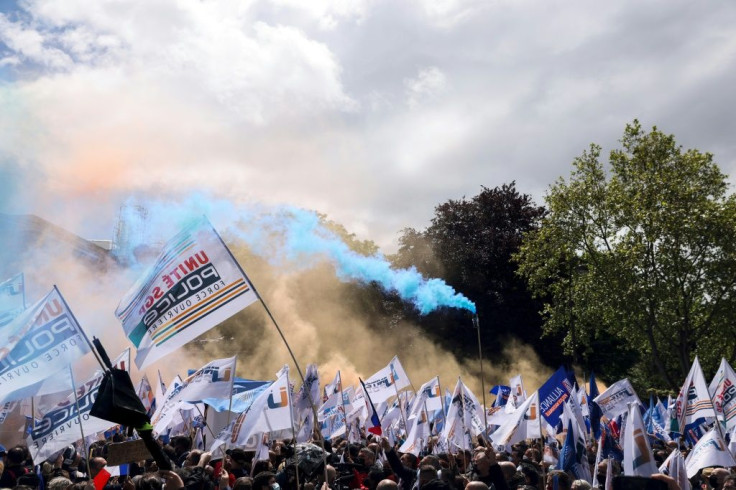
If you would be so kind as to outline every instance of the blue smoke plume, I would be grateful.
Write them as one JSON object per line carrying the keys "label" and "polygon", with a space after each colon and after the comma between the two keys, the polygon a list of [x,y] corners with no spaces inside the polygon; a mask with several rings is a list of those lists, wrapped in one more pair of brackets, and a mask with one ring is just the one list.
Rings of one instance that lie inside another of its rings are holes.
{"label": "blue smoke plume", "polygon": [[[118,256],[134,264],[133,255],[137,247],[154,245],[158,247],[191,220],[205,214],[224,238],[233,236],[241,240],[256,254],[264,258],[274,265],[301,269],[315,265],[319,260],[328,260],[334,267],[338,278],[343,281],[375,282],[388,292],[396,293],[405,301],[412,303],[422,315],[443,307],[461,308],[476,313],[475,304],[440,279],[423,277],[415,268],[394,270],[382,254],[367,256],[356,253],[336,234],[324,226],[317,213],[289,206],[273,208],[253,205],[240,205],[198,194],[176,203],[169,201],[131,199],[122,207],[115,252]],[[248,264],[241,264],[246,271]]]}

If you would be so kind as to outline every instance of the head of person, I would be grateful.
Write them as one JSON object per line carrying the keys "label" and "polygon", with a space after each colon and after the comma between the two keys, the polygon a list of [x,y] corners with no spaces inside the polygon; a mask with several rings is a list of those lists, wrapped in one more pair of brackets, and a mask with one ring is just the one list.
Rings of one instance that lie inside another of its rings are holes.
{"label": "head of person", "polygon": [[438,472],[441,468],[440,459],[435,455],[430,454],[423,457],[419,463],[420,467],[428,465],[433,467]]}
{"label": "head of person", "polygon": [[26,451],[24,447],[20,446],[16,446],[7,451],[6,462],[7,466],[13,466],[22,465],[26,458]]}
{"label": "head of person", "polygon": [[577,479],[579,480],[574,480],[571,485],[571,490],[591,490],[592,486],[587,481],[582,479]]}
{"label": "head of person", "polygon": [[[547,475],[546,485],[545,490],[552,490],[556,488],[558,490],[571,490],[571,485],[572,481],[570,477],[566,472],[559,470],[551,470]],[[556,487],[554,486],[556,481]]]}
{"label": "head of person", "polygon": [[48,490],[67,490],[73,483],[69,478],[61,476],[51,479],[48,483]]}
{"label": "head of person", "polygon": [[722,490],[736,490],[736,475],[725,477],[723,485]]}
{"label": "head of person", "polygon": [[233,490],[252,490],[253,486],[253,479],[250,477],[241,477],[236,479],[233,485]]}
{"label": "head of person", "polygon": [[510,483],[516,474],[516,465],[509,461],[500,461],[499,465],[506,481]]}
{"label": "head of person", "polygon": [[486,475],[490,470],[491,460],[487,454],[484,450],[477,450],[473,456],[473,465],[476,471],[477,472],[482,475]]}
{"label": "head of person", "polygon": [[725,468],[714,468],[708,477],[708,481],[711,487],[715,490],[722,490],[724,484],[727,477],[729,477],[731,474],[729,470]]}
{"label": "head of person", "polygon": [[487,484],[483,482],[479,481],[471,481],[465,486],[465,490],[489,490],[489,488]]}
{"label": "head of person", "polygon": [[375,464],[376,457],[374,452],[370,448],[364,447],[359,450],[358,457],[359,462],[366,466],[371,466]]}
{"label": "head of person", "polygon": [[403,465],[411,469],[416,469],[418,464],[418,457],[411,453],[404,453],[400,456],[400,460]]}
{"label": "head of person", "polygon": [[262,472],[256,475],[253,479],[252,490],[272,490],[274,485],[277,485],[276,481],[275,474],[271,472]]}
{"label": "head of person", "polygon": [[396,482],[392,480],[388,479],[382,479],[378,484],[376,488],[376,490],[398,490],[398,486]]}
{"label": "head of person", "polygon": [[191,437],[185,436],[177,436],[171,439],[171,444],[177,456],[179,456],[191,450],[192,445],[192,441]]}
{"label": "head of person", "polygon": [[133,480],[136,490],[162,490],[163,486],[163,480],[155,473],[145,473],[141,478],[137,480]]}
{"label": "head of person", "polygon": [[337,477],[337,473],[336,468],[330,465],[327,465],[325,471],[328,480],[328,484],[331,485],[334,483]]}
{"label": "head of person", "polygon": [[195,449],[189,452],[184,462],[184,466],[197,466],[201,458],[203,451]]}
{"label": "head of person", "polygon": [[238,469],[247,468],[249,465],[249,459],[247,453],[243,449],[239,448],[235,448],[227,452],[226,457],[226,464],[228,468],[233,469]]}
{"label": "head of person", "polygon": [[106,466],[107,462],[104,458],[100,457],[96,457],[89,460],[90,477],[93,478]]}
{"label": "head of person", "polygon": [[433,466],[429,465],[421,465],[419,471],[419,484],[420,488],[427,484],[429,481],[437,479],[438,475],[437,476],[437,471]]}

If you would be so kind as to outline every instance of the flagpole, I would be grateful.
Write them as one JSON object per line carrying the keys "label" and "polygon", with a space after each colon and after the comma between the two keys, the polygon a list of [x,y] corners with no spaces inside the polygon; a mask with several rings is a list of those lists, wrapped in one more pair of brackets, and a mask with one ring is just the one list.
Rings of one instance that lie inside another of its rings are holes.
{"label": "flagpole", "polygon": [[598,475],[597,468],[601,461],[602,451],[602,441],[603,433],[598,440],[598,445],[594,467],[593,480],[592,484],[594,488],[598,486]]}
{"label": "flagpole", "polygon": [[[218,232],[205,217],[210,227],[221,243],[250,286],[276,328],[284,343],[294,363],[303,384],[305,384],[305,378],[293,352],[283,333],[268,307],[255,286],[233,255]],[[324,438],[317,423],[318,418],[317,413],[317,408],[310,392],[306,392],[311,405],[315,423],[315,427],[319,436],[319,444],[323,451],[323,457],[325,481],[327,481],[327,464],[326,453],[324,445]]]}
{"label": "flagpole", "polygon": [[[445,397],[444,393],[441,388],[441,384],[439,375],[437,375],[437,380],[440,393],[441,409],[442,416],[443,420],[443,433],[447,425],[447,415],[445,411]],[[446,441],[448,453],[452,454],[450,446],[449,441]],[[463,452],[463,464],[466,464],[465,458],[466,456]],[[438,430],[438,442],[441,435]]]}
{"label": "flagpole", "polygon": [[[341,374],[340,370],[338,370],[339,382],[340,394],[340,398],[343,414],[345,428],[346,434],[347,439],[348,431],[347,416],[345,407],[345,403],[342,383]],[[315,420],[315,425],[317,425],[317,420]]]}
{"label": "flagpole", "polygon": [[[230,426],[232,411],[233,394],[234,386],[234,381],[236,376],[237,356],[235,356],[233,363],[233,370],[231,376],[230,391],[227,422],[226,427]],[[214,438],[214,433],[213,436]]]}
{"label": "flagpole", "polygon": [[484,439],[489,436],[487,435],[488,429],[486,407],[486,400],[484,380],[483,367],[480,330],[478,313],[476,313],[473,318],[473,323],[477,331],[477,336],[480,368],[481,384],[482,396],[483,402],[484,428]]}
{"label": "flagpole", "polygon": [[[205,413],[203,413],[199,408],[197,403],[193,404],[193,405],[203,418],[203,424],[208,430],[212,436],[212,437],[216,439],[216,437],[209,426],[206,422],[207,404],[205,404]],[[230,422],[229,420],[227,424],[225,427],[229,426]]]}
{"label": "flagpole", "polygon": [[[69,364],[69,368],[71,379],[72,385],[72,389],[74,394],[77,413],[77,417],[79,424],[82,441],[88,473],[87,472],[88,478],[92,478],[91,473],[88,450],[87,449],[86,439],[83,428],[78,396],[72,368],[71,364]],[[35,417],[32,413],[32,417],[35,418]]]}
{"label": "flagpole", "polygon": [[[404,411],[402,405],[401,399],[395,382],[395,379],[393,383],[395,390],[395,391],[399,405],[400,414],[401,414],[403,422],[405,427],[405,431],[408,437],[409,431],[409,429]],[[367,397],[367,392],[366,395]]]}
{"label": "flagpole", "polygon": [[[223,246],[250,286],[257,298],[264,308],[268,316],[277,330],[289,353],[292,359],[303,384],[305,383],[305,378],[294,354],[281,329],[270,310],[255,286],[233,255],[218,232],[205,217],[212,230]],[[317,420],[317,408],[314,401],[311,396],[311,392],[307,394],[312,408],[315,421]],[[315,423],[321,440],[323,438],[321,432]],[[324,449],[323,442],[321,447]]]}
{"label": "flagpole", "polygon": [[[291,395],[291,391],[289,379],[289,373],[287,369],[286,375],[288,398],[289,409],[291,428],[294,446],[295,468],[296,488],[299,489],[299,474],[297,448],[296,434],[294,421],[293,406],[293,401]],[[306,392],[308,388],[304,382],[303,387]]]}
{"label": "flagpole", "polygon": [[541,406],[539,398],[539,391],[537,391],[537,414],[539,426],[540,442],[541,448],[541,456],[542,458],[541,465],[543,482],[546,482],[546,473],[544,465],[544,454],[545,444],[542,426],[543,419],[542,415]]}
{"label": "flagpole", "polygon": [[[460,383],[460,402],[462,409],[462,417],[461,417],[463,432],[462,438],[463,442],[463,457],[465,457],[465,451],[468,451],[466,436],[467,434],[467,428],[465,422],[465,396],[463,386],[465,385],[461,382],[461,378],[462,377],[458,376],[458,380]],[[449,440],[448,442],[448,451],[449,449]]]}

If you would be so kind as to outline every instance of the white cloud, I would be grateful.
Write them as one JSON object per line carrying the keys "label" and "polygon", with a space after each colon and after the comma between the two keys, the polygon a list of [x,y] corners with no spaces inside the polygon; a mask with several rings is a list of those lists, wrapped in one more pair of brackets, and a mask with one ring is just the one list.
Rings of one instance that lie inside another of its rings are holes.
{"label": "white cloud", "polygon": [[446,75],[437,67],[433,66],[419,70],[417,77],[412,79],[404,79],[404,84],[407,94],[407,102],[410,107],[414,108],[426,101],[430,101],[436,98],[446,90],[448,85]]}
{"label": "white cloud", "polygon": [[[372,1],[220,0],[98,0],[24,0],[0,19],[0,78],[0,155],[34,168],[33,211],[63,222],[65,210],[81,199],[114,209],[112,201],[130,192],[166,193],[212,190],[221,196],[294,204],[319,210],[392,250],[399,229],[425,226],[436,204],[516,179],[521,192],[532,192],[540,203],[547,184],[570,171],[570,161],[592,142],[614,146],[627,122],[638,116],[646,127],[655,124],[687,145],[715,151],[726,172],[736,171],[736,148],[732,143],[736,117],[728,110],[735,102],[736,68],[728,62],[736,51],[732,34],[736,10],[712,4],[705,8],[685,0],[594,4],[580,0],[569,2],[452,0]],[[94,235],[103,236],[111,223],[102,223]]]}

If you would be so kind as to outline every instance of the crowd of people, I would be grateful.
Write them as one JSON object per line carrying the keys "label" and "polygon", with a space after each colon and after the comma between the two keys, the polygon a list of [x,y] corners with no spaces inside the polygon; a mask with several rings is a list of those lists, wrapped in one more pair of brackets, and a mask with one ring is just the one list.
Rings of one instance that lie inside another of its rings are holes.
{"label": "crowd of people", "polygon": [[[272,441],[267,457],[258,458],[256,452],[237,448],[212,453],[193,448],[191,436],[175,436],[166,445],[161,441],[163,453],[171,464],[172,470],[161,470],[154,459],[130,463],[125,475],[118,475],[119,470],[108,471],[106,457],[108,444],[123,441],[122,435],[118,434],[108,441],[96,441],[88,450],[86,459],[83,450],[65,451],[52,459],[35,466],[26,447],[17,446],[7,450],[1,446],[0,489],[27,490],[218,490],[540,490],[591,490],[591,483],[576,479],[571,473],[555,469],[559,454],[554,444],[543,444],[539,441],[527,440],[500,451],[481,438],[473,441],[474,447],[454,453],[439,452],[429,444],[425,454],[400,453],[387,438],[368,434],[360,444],[341,439],[320,442],[319,447],[321,461],[314,465],[302,465],[300,446],[286,441]],[[689,481],[693,490],[736,490],[736,468],[705,468]],[[616,488],[605,478],[621,474],[621,465],[614,459],[604,460],[594,469],[595,459],[590,457],[591,473],[596,475],[598,488]],[[687,451],[673,442],[667,444],[654,442],[653,454],[659,466],[673,450]],[[682,490],[674,477],[657,473],[652,479],[668,490]],[[595,455],[596,447],[589,447],[588,454]]]}

